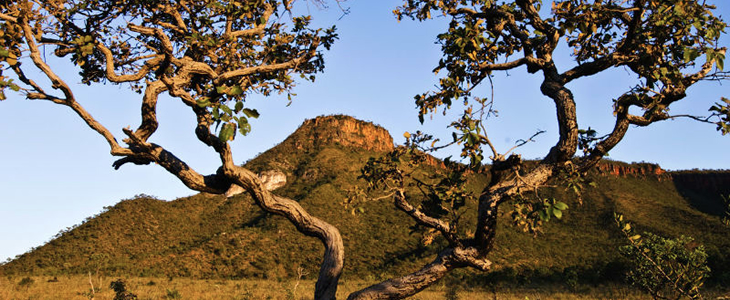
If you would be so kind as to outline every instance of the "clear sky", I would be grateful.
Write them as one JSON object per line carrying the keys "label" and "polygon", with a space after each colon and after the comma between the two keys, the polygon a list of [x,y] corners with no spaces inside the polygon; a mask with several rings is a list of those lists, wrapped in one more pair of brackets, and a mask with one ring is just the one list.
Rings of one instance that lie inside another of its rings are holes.
{"label": "clear sky", "polygon": [[[104,140],[68,109],[48,102],[27,101],[9,94],[9,99],[0,103],[0,262],[47,242],[58,232],[100,212],[105,207],[142,193],[168,200],[195,194],[158,165],[138,166],[129,164],[116,171],[110,166],[114,161]],[[391,11],[402,1],[351,1],[345,3],[351,13],[345,16],[335,7],[325,10],[309,7],[316,23],[322,26],[337,25],[340,38],[326,55],[326,69],[314,83],[302,83],[294,90],[298,95],[288,108],[285,97],[255,98],[249,99],[262,115],[253,122],[253,131],[246,137],[238,136],[234,143],[235,160],[243,162],[272,147],[287,137],[306,119],[329,114],[346,114],[381,125],[390,131],[398,144],[403,142],[402,132],[420,130],[439,133],[446,138],[450,134],[443,130],[449,119],[439,115],[421,125],[418,121],[413,96],[433,88],[438,79],[432,72],[440,57],[440,47],[433,42],[445,26],[444,18],[422,23],[407,20],[397,23]],[[713,126],[688,120],[677,120],[654,124],[647,128],[632,127],[625,138],[609,155],[616,160],[656,162],[666,169],[730,169],[730,136],[721,136]],[[519,139],[525,139],[538,130],[547,131],[538,140],[519,149],[524,158],[542,157],[556,141],[557,131],[553,102],[539,93],[540,75],[529,75],[522,69],[494,77],[495,108],[501,113],[487,124],[490,135],[502,152],[508,149]],[[176,154],[202,173],[213,173],[219,164],[215,153],[197,141],[194,135],[195,118],[182,104],[166,97],[159,104],[160,130],[150,139]],[[612,100],[632,86],[634,78],[621,69],[570,84],[577,101],[580,128],[592,127],[602,134],[613,127]],[[138,126],[140,97],[122,88],[113,86],[87,87],[79,86],[75,93],[81,103],[99,120],[121,138],[123,126]],[[708,108],[722,96],[730,97],[730,83],[704,82],[689,90],[688,98],[673,106],[673,114],[706,114]],[[718,6],[717,13],[730,20],[730,0],[713,0]],[[78,82],[76,72],[57,62],[68,83]],[[568,68],[567,60],[557,66]],[[722,43],[730,47],[727,36]],[[484,98],[491,92],[484,88]]]}

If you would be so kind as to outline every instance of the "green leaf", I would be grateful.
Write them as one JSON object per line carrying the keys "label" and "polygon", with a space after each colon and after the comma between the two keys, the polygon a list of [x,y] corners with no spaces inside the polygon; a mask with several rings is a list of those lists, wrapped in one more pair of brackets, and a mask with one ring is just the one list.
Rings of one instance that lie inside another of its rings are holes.
{"label": "green leaf", "polygon": [[241,89],[241,87],[237,85],[236,85],[232,87],[226,92],[230,95],[235,96],[239,95],[243,93],[243,89]]}
{"label": "green leaf", "polygon": [[203,97],[199,99],[196,102],[199,107],[205,107],[211,104],[211,103],[208,97]]}
{"label": "green leaf", "polygon": [[233,140],[235,136],[236,126],[236,125],[231,123],[228,123],[224,124],[219,134],[219,139],[224,142],[226,142],[230,140]]}
{"label": "green leaf", "polygon": [[718,70],[722,71],[724,68],[724,57],[722,57],[718,55],[715,59],[715,62]]}
{"label": "green leaf", "polygon": [[553,209],[553,214],[556,218],[561,219],[563,214],[561,210],[557,209]]}
{"label": "green leaf", "polygon": [[567,209],[568,209],[568,205],[563,202],[559,201],[555,203],[554,207],[561,211]]}
{"label": "green leaf", "polygon": [[220,106],[221,110],[223,110],[227,115],[231,115],[233,114],[231,108],[226,105],[222,105]]}
{"label": "green leaf", "polygon": [[259,117],[259,114],[257,110],[255,109],[244,108],[243,111],[246,116],[250,118],[254,118],[254,119]]}
{"label": "green leaf", "polygon": [[687,63],[696,59],[699,55],[699,51],[693,48],[686,47],[684,53],[684,61]]}
{"label": "green leaf", "polygon": [[238,120],[239,131],[242,135],[246,136],[251,130],[251,127],[248,121],[245,117],[239,117]]}

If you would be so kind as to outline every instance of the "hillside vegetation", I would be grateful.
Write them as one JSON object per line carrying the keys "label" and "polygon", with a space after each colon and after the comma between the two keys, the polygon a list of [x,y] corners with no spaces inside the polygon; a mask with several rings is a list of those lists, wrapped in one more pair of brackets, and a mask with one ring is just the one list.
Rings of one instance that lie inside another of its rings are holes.
{"label": "hillside vegetation", "polygon": [[[133,199],[124,200],[70,229],[59,233],[54,239],[0,266],[0,273],[48,275],[79,274],[99,272],[108,276],[139,276],[213,278],[296,278],[313,279],[318,269],[322,248],[317,240],[302,235],[285,219],[262,212],[244,193],[227,199],[218,195],[200,194],[168,202],[143,195]],[[547,223],[543,232],[535,237],[511,226],[505,211],[492,260],[496,266],[493,272],[486,274],[464,270],[455,273],[455,277],[476,283],[496,281],[518,283],[541,281],[582,282],[594,283],[622,279],[625,264],[617,249],[624,241],[613,220],[613,212],[621,212],[640,229],[667,236],[690,235],[707,247],[714,283],[730,283],[730,229],[721,223],[717,203],[722,203],[719,196],[730,183],[727,171],[699,172],[667,173],[652,164],[631,164],[609,161],[587,175],[587,179],[597,183],[597,187],[586,187],[582,193],[582,203],[559,183],[544,195],[559,198],[570,206],[564,218]],[[373,280],[410,271],[430,260],[442,244],[438,238],[429,244],[427,233],[414,229],[412,219],[395,209],[389,199],[365,201],[355,205],[346,201],[356,190],[365,190],[365,182],[358,179],[360,169],[369,157],[381,155],[393,147],[392,139],[386,130],[372,124],[344,116],[327,116],[307,121],[285,141],[245,164],[254,171],[276,170],[286,174],[287,184],[275,192],[298,200],[307,210],[339,228],[346,246],[345,279]],[[485,186],[488,178],[475,175],[469,179],[472,190],[476,192]],[[692,182],[705,184],[704,173],[713,173],[715,191]],[[435,160],[432,166],[422,172],[438,172],[442,166]],[[474,203],[467,203],[464,214],[473,213]]]}

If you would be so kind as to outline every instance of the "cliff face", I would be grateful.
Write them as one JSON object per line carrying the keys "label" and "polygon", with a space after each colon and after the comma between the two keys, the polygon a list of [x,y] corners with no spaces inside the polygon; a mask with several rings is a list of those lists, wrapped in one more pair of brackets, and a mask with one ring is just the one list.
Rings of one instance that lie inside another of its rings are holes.
{"label": "cliff face", "polygon": [[629,164],[621,162],[609,161],[602,161],[596,168],[597,172],[602,176],[628,177],[630,176],[645,179],[654,179],[659,181],[672,180],[676,189],[694,208],[706,213],[714,215],[722,215],[724,211],[724,205],[721,197],[727,197],[730,193],[730,171],[715,170],[711,171],[676,171],[668,172],[664,170],[659,166],[655,164],[643,163],[635,163]]}
{"label": "cliff face", "polygon": [[332,116],[322,116],[312,119],[307,120],[283,143],[292,143],[296,149],[306,149],[319,148],[326,145],[338,144],[342,146],[350,147],[354,147],[367,150],[383,152],[392,150],[394,147],[392,138],[387,130],[379,126],[369,122],[361,121],[349,116],[337,115]]}
{"label": "cliff face", "polygon": [[631,176],[645,178],[655,178],[660,181],[671,179],[671,175],[656,164],[644,163],[629,164],[610,161],[603,161],[596,166],[596,170],[602,175],[607,175],[619,177],[624,177]]}

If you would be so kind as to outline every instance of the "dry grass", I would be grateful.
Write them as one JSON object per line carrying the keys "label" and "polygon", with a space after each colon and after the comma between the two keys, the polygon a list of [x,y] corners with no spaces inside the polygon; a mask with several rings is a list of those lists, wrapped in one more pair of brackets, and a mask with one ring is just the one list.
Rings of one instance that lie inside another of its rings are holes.
{"label": "dry grass", "polygon": [[[207,300],[256,300],[260,299],[285,300],[295,300],[312,299],[314,281],[304,280],[298,283],[294,281],[252,280],[197,280],[182,278],[170,280],[166,278],[127,278],[127,289],[137,295],[140,300],[194,299]],[[645,295],[629,287],[621,286],[606,286],[595,288],[584,288],[578,292],[569,292],[561,286],[555,287],[542,287],[499,290],[459,290],[455,299],[470,300],[484,299],[517,300],[564,299],[568,300],[599,299],[651,299]],[[57,282],[50,282],[54,277],[34,276],[31,283],[20,284],[24,277],[0,278],[0,299],[7,300],[82,299],[91,299],[89,278],[84,276],[67,276],[59,277]],[[94,278],[94,284],[97,290],[93,295],[95,300],[112,300],[115,294],[109,287],[109,283],[117,278],[105,277],[107,278]],[[411,298],[422,300],[446,300],[447,288],[443,286],[436,286]],[[366,285],[364,281],[344,281],[339,289],[338,298],[345,299],[347,294]],[[709,292],[706,299],[718,299],[722,294],[718,292]],[[102,284],[99,291],[99,280]]]}

